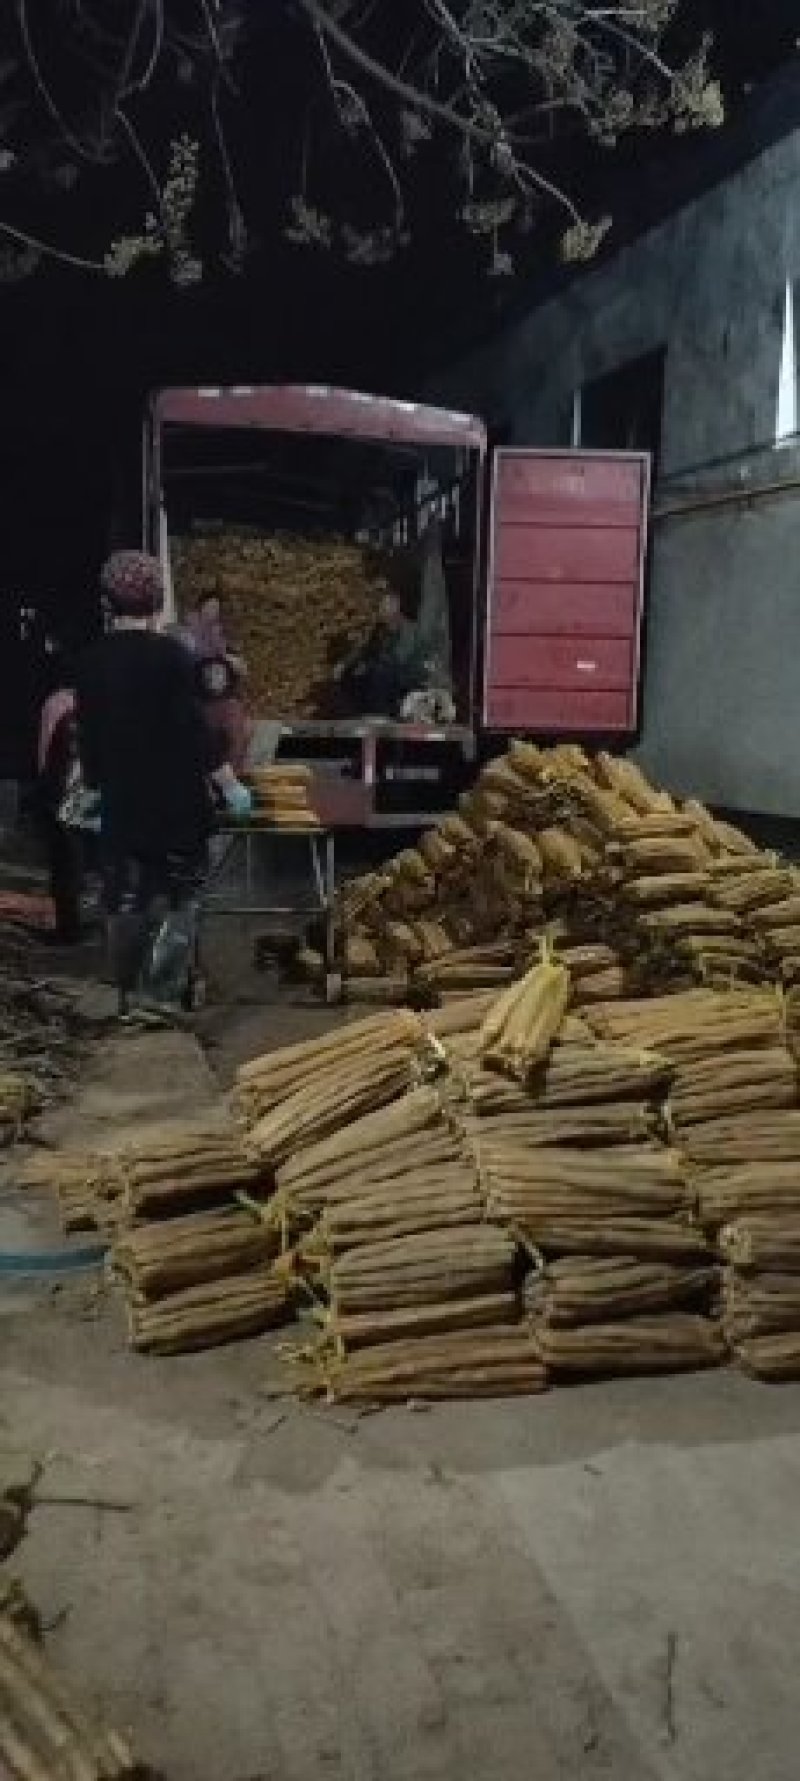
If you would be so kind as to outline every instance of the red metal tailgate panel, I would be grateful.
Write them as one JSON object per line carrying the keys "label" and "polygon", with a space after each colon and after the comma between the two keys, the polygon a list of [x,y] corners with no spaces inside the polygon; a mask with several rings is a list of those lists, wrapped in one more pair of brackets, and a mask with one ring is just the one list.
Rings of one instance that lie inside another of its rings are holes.
{"label": "red metal tailgate panel", "polygon": [[605,528],[599,518],[595,526],[577,525],[567,518],[560,526],[505,521],[496,532],[495,575],[500,584],[507,579],[550,581],[571,586],[589,581],[631,585],[637,576],[639,551],[639,527]]}
{"label": "red metal tailgate panel", "polygon": [[597,689],[613,689],[627,692],[631,684],[631,638],[602,638],[541,636],[499,636],[495,638],[493,653],[493,671],[499,686],[541,688],[563,691]]}
{"label": "red metal tailgate panel", "polygon": [[487,729],[590,734],[634,732],[637,716],[649,462],[645,454],[569,453],[499,450],[494,460],[485,638],[483,721]]}
{"label": "red metal tailgate panel", "polygon": [[496,582],[493,618],[497,637],[541,635],[567,636],[590,635],[630,638],[636,627],[637,589],[634,584],[609,584],[589,582],[572,587],[522,580],[509,580]]}

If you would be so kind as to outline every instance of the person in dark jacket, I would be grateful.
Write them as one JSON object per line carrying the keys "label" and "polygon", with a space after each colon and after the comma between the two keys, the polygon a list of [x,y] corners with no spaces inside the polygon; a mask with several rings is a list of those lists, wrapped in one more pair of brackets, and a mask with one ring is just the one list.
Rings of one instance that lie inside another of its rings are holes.
{"label": "person in dark jacket", "polygon": [[375,717],[398,718],[404,698],[422,683],[425,667],[415,624],[405,616],[401,600],[395,592],[387,591],[381,599],[377,622],[365,643],[346,661],[338,665],[334,672],[334,679],[339,691],[341,705],[352,714]]}
{"label": "person in dark jacket", "polygon": [[85,782],[99,792],[111,958],[122,1005],[153,962],[148,957],[154,915],[159,903],[166,906],[189,949],[198,890],[205,868],[213,815],[210,780],[214,775],[231,807],[242,810],[250,801],[215,746],[198,700],[192,661],[179,641],[153,630],[153,620],[163,607],[163,580],[159,560],[138,551],[118,551],[107,561],[100,580],[113,626],[80,659],[75,676],[78,742]]}

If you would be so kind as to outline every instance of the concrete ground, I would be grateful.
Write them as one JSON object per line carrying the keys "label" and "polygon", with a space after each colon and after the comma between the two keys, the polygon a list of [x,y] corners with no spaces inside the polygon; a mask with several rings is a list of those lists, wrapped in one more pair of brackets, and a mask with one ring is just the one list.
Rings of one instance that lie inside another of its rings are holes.
{"label": "concrete ground", "polygon": [[[368,1416],[301,1405],[281,1395],[280,1338],[163,1362],[129,1354],[117,1303],[94,1279],[59,1288],[0,1286],[0,1444],[33,1449],[46,1462],[39,1499],[14,1565],[44,1615],[52,1657],[171,1781],[463,1781],[710,1781],[788,1781],[797,1771],[800,1719],[794,1650],[800,1631],[800,1390],[759,1387],[732,1373],[600,1384],[507,1403],[476,1403]],[[71,1106],[50,1117],[52,1133],[75,1141],[211,1101],[218,1087],[191,1037],[160,1035],[109,1041]],[[226,1077],[238,1057],[278,1033],[278,1011],[248,1007],[225,1032],[217,1021],[215,1060]],[[8,1190],[0,1203],[0,1243],[55,1235],[51,1207]],[[279,1017],[282,1038],[319,1018],[296,1009]]]}

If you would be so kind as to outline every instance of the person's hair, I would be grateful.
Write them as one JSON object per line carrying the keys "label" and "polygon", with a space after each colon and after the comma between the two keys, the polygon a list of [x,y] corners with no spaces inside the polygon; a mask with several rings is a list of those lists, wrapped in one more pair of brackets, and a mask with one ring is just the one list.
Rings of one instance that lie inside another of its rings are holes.
{"label": "person's hair", "polygon": [[118,550],[108,558],[101,571],[100,583],[107,607],[115,619],[131,619],[142,620],[153,617],[162,610],[164,603],[164,588],[162,567],[159,559],[147,553],[136,550]]}

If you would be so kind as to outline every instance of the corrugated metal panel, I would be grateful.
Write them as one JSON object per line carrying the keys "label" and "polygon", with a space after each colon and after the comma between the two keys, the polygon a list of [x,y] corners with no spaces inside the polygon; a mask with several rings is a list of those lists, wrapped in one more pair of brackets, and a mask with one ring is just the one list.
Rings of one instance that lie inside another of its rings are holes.
{"label": "corrugated metal panel", "polygon": [[637,719],[640,636],[649,473],[649,458],[640,454],[558,453],[505,450],[496,453],[493,471],[484,673],[483,721],[487,729],[584,733],[634,733]]}
{"label": "corrugated metal panel", "polygon": [[213,428],[250,428],[319,434],[334,437],[349,437],[486,451],[486,429],[479,418],[424,405],[323,386],[242,386],[225,388],[209,387],[164,389],[152,399],[151,409],[156,429],[164,425]]}

